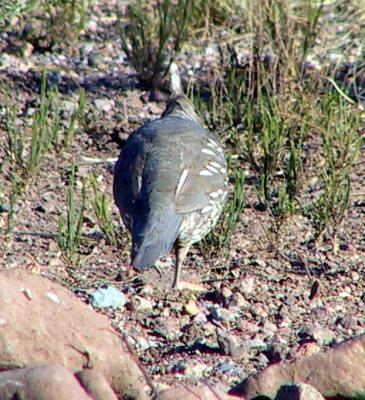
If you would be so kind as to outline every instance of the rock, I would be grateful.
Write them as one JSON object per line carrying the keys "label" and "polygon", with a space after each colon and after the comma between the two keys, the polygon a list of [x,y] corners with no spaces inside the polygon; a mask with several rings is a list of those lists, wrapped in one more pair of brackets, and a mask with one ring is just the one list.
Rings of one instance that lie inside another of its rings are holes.
{"label": "rock", "polygon": [[301,339],[305,339],[305,340],[309,339],[313,340],[321,345],[326,345],[331,343],[334,339],[334,332],[331,330],[327,328],[318,326],[312,326],[308,327],[305,327],[300,330],[298,334],[299,335]]}
{"label": "rock", "polygon": [[141,297],[142,296],[134,296],[133,298],[133,302],[132,307],[134,311],[152,311],[153,309],[153,305],[151,301],[149,299]]}
{"label": "rock", "polygon": [[97,308],[105,308],[109,307],[114,308],[118,308],[125,305],[127,301],[124,294],[112,286],[108,286],[107,288],[102,288],[98,289],[90,294],[92,305]]}
{"label": "rock", "polygon": [[95,46],[93,42],[84,42],[80,44],[80,56],[83,60],[87,56],[93,51]]}
{"label": "rock", "polygon": [[241,293],[238,292],[233,294],[232,295],[229,299],[228,303],[229,307],[231,307],[248,308],[249,304],[249,303]]}
{"label": "rock", "polygon": [[[237,398],[222,393],[218,390],[210,386],[204,385],[205,386],[171,388],[159,393],[159,400],[175,400],[179,399],[190,400],[197,400],[195,399],[204,400],[237,400]],[[241,397],[240,400],[246,400]]]}
{"label": "rock", "polygon": [[242,368],[230,362],[221,362],[217,367],[217,372],[223,374],[227,376],[238,375],[242,374]]}
{"label": "rock", "polygon": [[118,400],[117,397],[106,380],[103,374],[99,372],[92,369],[85,369],[75,375],[86,391],[91,397],[94,400]]}
{"label": "rock", "polygon": [[324,400],[324,397],[313,387],[305,383],[301,383],[297,385],[287,385],[280,388],[275,400]]}
{"label": "rock", "polygon": [[282,363],[270,366],[263,371],[253,376],[246,379],[239,385],[232,390],[230,394],[246,396],[249,400],[259,396],[266,396],[270,398],[274,398],[281,386],[305,382],[315,388],[325,397],[331,397],[342,396],[346,398],[360,398],[365,395],[365,334],[346,341],[338,346],[327,351],[314,354],[310,356],[299,359],[291,363]]}
{"label": "rock", "polygon": [[5,67],[9,67],[13,65],[14,63],[14,59],[15,57],[10,55],[7,53],[3,53],[0,57],[0,66]]}
{"label": "rock", "polygon": [[207,324],[208,320],[206,314],[202,312],[199,312],[194,318],[194,322],[199,325],[203,325]]}
{"label": "rock", "polygon": [[112,100],[107,98],[99,98],[94,100],[94,103],[97,109],[100,111],[111,112],[115,105],[115,102]]}
{"label": "rock", "polygon": [[194,362],[194,361],[186,364],[184,371],[184,374],[187,378],[196,380],[197,379],[201,379],[205,376],[208,376],[211,369],[206,363],[200,362]]}
{"label": "rock", "polygon": [[211,316],[213,320],[220,321],[234,321],[238,316],[237,314],[227,309],[222,308],[218,307],[216,307],[211,310]]}
{"label": "rock", "polygon": [[189,300],[184,306],[185,312],[188,314],[192,316],[195,316],[199,314],[199,309],[196,304],[193,300]]}
{"label": "rock", "polygon": [[78,106],[77,101],[78,100],[74,100],[66,99],[68,100],[64,100],[61,102],[61,106],[62,110],[66,111],[66,113],[71,114],[76,110]]}
{"label": "rock", "polygon": [[[143,375],[134,361],[130,353],[126,350],[120,338],[113,330],[105,316],[100,315],[78,299],[66,289],[57,284],[42,277],[26,273],[19,269],[0,272],[0,359],[2,365],[13,365],[21,367],[42,363],[56,363],[75,373],[86,367],[98,371],[103,374],[117,395],[122,397],[141,400],[146,398],[142,388],[144,380]],[[31,292],[31,298],[25,294]]]}
{"label": "rock", "polygon": [[19,399],[26,400],[91,400],[92,398],[88,396],[77,380],[70,371],[59,365],[45,364],[29,368],[14,369],[0,373],[0,399],[5,400]]}
{"label": "rock", "polygon": [[249,276],[245,276],[241,281],[241,290],[243,294],[245,297],[249,297],[255,289],[255,281],[253,277]]}
{"label": "rock", "polygon": [[244,358],[247,353],[247,349],[243,346],[241,341],[235,336],[230,334],[222,329],[217,329],[217,340],[219,347],[223,354],[229,355],[234,359],[238,360]]}
{"label": "rock", "polygon": [[312,327],[308,332],[314,339],[317,342],[322,345],[326,345],[329,344],[334,340],[335,336],[333,331],[327,328],[316,327]]}

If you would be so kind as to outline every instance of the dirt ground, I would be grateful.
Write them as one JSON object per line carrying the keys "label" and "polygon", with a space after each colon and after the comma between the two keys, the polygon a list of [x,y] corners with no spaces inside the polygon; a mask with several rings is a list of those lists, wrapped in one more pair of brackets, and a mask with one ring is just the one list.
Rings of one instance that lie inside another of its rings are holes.
{"label": "dirt ground", "polygon": [[[352,191],[349,209],[339,234],[339,251],[334,253],[331,241],[326,241],[315,249],[310,239],[312,233],[308,222],[297,217],[273,246],[262,227],[268,228],[268,212],[253,209],[247,204],[232,242],[230,254],[227,258],[205,257],[198,245],[191,249],[183,270],[183,280],[202,285],[202,291],[194,293],[188,291],[174,292],[169,289],[173,278],[173,257],[167,257],[159,263],[159,269],[150,269],[141,275],[129,268],[129,235],[124,231],[123,245],[118,248],[105,243],[89,202],[83,227],[89,238],[83,241],[80,265],[72,266],[64,260],[55,239],[44,237],[45,233],[57,234],[59,215],[65,212],[68,173],[72,159],[77,164],[77,180],[79,190],[82,177],[95,173],[101,190],[109,196],[113,221],[118,225],[119,217],[112,199],[113,160],[117,157],[125,139],[131,131],[148,119],[157,118],[165,104],[148,101],[148,93],[143,91],[121,51],[120,42],[111,22],[106,17],[96,30],[91,26],[76,52],[68,55],[34,52],[24,59],[9,49],[9,38],[0,37],[0,47],[8,56],[0,68],[0,94],[2,103],[6,87],[17,107],[20,124],[24,124],[37,104],[42,70],[47,67],[49,85],[57,84],[61,94],[61,109],[66,121],[70,114],[69,110],[76,104],[80,88],[85,88],[88,102],[86,121],[66,151],[47,154],[39,174],[18,202],[13,238],[0,261],[0,269],[23,268],[62,283],[86,302],[96,288],[113,285],[125,294],[127,302],[123,308],[104,310],[114,327],[128,339],[148,373],[159,388],[179,382],[206,381],[228,389],[250,374],[260,370],[271,363],[304,355],[364,332],[365,320],[365,152],[363,147],[352,177]],[[1,200],[0,227],[5,229],[10,189],[4,151],[0,146],[0,158],[3,168],[1,183],[3,196]],[[246,193],[253,204],[256,199],[249,166],[242,163],[246,178]],[[204,62],[204,54],[195,58],[182,57],[181,64]],[[0,115],[0,142],[5,143],[4,115]]]}

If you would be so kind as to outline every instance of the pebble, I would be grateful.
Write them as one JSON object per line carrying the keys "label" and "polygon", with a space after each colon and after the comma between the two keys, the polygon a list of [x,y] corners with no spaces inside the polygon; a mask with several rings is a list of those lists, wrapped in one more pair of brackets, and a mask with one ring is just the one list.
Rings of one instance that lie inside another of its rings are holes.
{"label": "pebble", "polygon": [[221,362],[216,368],[217,372],[226,375],[230,376],[235,375],[239,375],[239,377],[242,373],[242,368],[233,363],[227,362]]}
{"label": "pebble", "polygon": [[266,311],[262,305],[259,304],[255,304],[250,307],[250,311],[253,316],[257,316],[259,317],[266,318],[268,315]]}
{"label": "pebble", "polygon": [[193,300],[190,300],[189,302],[184,305],[185,312],[190,315],[193,316],[195,316],[199,314],[199,309],[196,304]]}
{"label": "pebble", "polygon": [[115,103],[113,100],[106,98],[99,98],[94,100],[95,107],[100,111],[111,112],[115,105]]}
{"label": "pebble", "polygon": [[243,342],[243,345],[246,349],[250,350],[252,349],[256,349],[260,351],[264,351],[267,350],[268,346],[262,339],[253,339],[251,340],[247,340]]}
{"label": "pebble", "polygon": [[212,312],[211,310],[211,315],[214,320],[219,321],[234,321],[238,316],[237,314],[233,313],[229,310],[221,308],[213,308]]}
{"label": "pebble", "polygon": [[325,345],[329,344],[333,341],[335,336],[334,335],[333,331],[328,328],[324,327],[316,326],[312,326],[310,327],[305,327],[300,330],[299,335],[299,336],[304,339],[309,338],[315,339],[314,340],[321,345]]}
{"label": "pebble", "polygon": [[246,347],[242,346],[242,342],[235,336],[222,329],[218,329],[217,334],[217,340],[220,349],[225,355],[229,355],[235,359],[239,359],[243,358],[243,357],[246,352]]}
{"label": "pebble", "polygon": [[199,324],[203,325],[201,324],[206,324],[208,320],[206,315],[204,314],[206,313],[200,312],[195,316],[194,321],[195,323]]}
{"label": "pebble", "polygon": [[187,378],[188,377],[195,379],[200,379],[205,376],[208,376],[210,371],[212,370],[212,367],[207,366],[205,363],[197,362],[196,363],[192,363],[187,365],[185,369],[184,374]]}
{"label": "pebble", "polygon": [[114,308],[118,308],[125,305],[127,301],[125,295],[114,287],[109,285],[107,288],[100,288],[90,294],[91,301],[92,305],[96,308],[105,308],[109,307]]}
{"label": "pebble", "polygon": [[310,332],[313,337],[319,344],[324,345],[330,344],[334,340],[335,336],[333,331],[327,328],[315,327],[310,330]]}
{"label": "pebble", "polygon": [[77,101],[67,100],[63,100],[61,103],[61,108],[66,111],[66,112],[71,113],[76,109],[77,105]]}
{"label": "pebble", "polygon": [[250,304],[241,293],[237,292],[235,293],[233,293],[228,302],[229,307],[230,306],[244,308],[248,308],[249,304]]}
{"label": "pebble", "polygon": [[253,293],[253,292],[255,288],[255,282],[253,277],[247,276],[243,278],[240,284],[241,288],[241,293],[242,291],[243,295],[247,297],[248,296]]}
{"label": "pebble", "polygon": [[14,65],[14,56],[12,56],[6,53],[3,53],[0,57],[0,66],[5,67],[9,67],[13,65]]}

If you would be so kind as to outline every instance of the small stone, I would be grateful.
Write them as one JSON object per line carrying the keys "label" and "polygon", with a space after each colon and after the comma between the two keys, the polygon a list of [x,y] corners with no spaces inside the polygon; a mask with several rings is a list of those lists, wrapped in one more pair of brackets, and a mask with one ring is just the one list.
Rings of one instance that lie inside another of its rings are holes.
{"label": "small stone", "polygon": [[241,288],[241,293],[242,291],[243,295],[247,297],[248,296],[254,291],[255,285],[254,278],[250,276],[247,276],[243,278],[240,284]]}
{"label": "small stone", "polygon": [[194,321],[196,323],[202,325],[202,324],[206,324],[208,320],[206,315],[204,314],[206,313],[200,312],[195,316]]}
{"label": "small stone", "polygon": [[347,316],[339,317],[336,320],[336,325],[341,325],[343,328],[348,329],[352,329],[357,326],[358,322],[358,321],[355,316],[349,315],[345,315]]}
{"label": "small stone", "polygon": [[46,297],[50,299],[52,301],[57,304],[60,304],[61,303],[59,298],[56,294],[52,292],[48,292],[47,294],[46,292]]}
{"label": "small stone", "polygon": [[261,353],[259,353],[255,358],[257,362],[260,369],[264,368],[269,364],[269,360],[267,356],[265,354]]}
{"label": "small stone", "polygon": [[128,123],[131,124],[136,124],[141,123],[141,118],[137,115],[128,115]]}
{"label": "small stone", "polygon": [[141,293],[142,294],[146,296],[154,295],[153,294],[154,290],[152,286],[147,284],[142,288]]}
{"label": "small stone", "polygon": [[249,335],[253,335],[259,332],[260,330],[260,326],[259,328],[258,324],[248,321],[247,320],[242,318],[239,322],[239,326],[241,330]]}
{"label": "small stone", "polygon": [[321,349],[319,345],[317,343],[313,342],[306,342],[298,349],[297,353],[298,357],[308,356],[318,353]]}
{"label": "small stone", "polygon": [[153,309],[153,306],[150,300],[147,299],[139,296],[135,296],[133,299],[133,306],[134,310],[139,311],[149,311]]}
{"label": "small stone", "polygon": [[76,101],[68,100],[63,100],[61,104],[61,108],[65,111],[70,114],[74,111],[75,111],[77,107],[77,103]]}
{"label": "small stone", "polygon": [[232,293],[231,289],[227,287],[223,287],[221,291],[222,294],[225,299],[229,298],[232,294]]}
{"label": "small stone", "polygon": [[22,56],[27,59],[28,58],[33,54],[34,48],[35,47],[31,44],[32,43],[26,42],[22,48]]}
{"label": "small stone", "polygon": [[221,350],[225,355],[229,355],[233,357],[234,358],[240,358],[241,343],[238,339],[238,338],[233,335],[230,335],[229,333],[222,329],[218,329],[217,334],[217,341]]}
{"label": "small stone", "polygon": [[184,360],[179,360],[175,362],[174,362],[171,367],[171,372],[173,373],[184,374],[187,366],[187,362]]}
{"label": "small stone", "polygon": [[94,100],[94,103],[97,109],[105,112],[111,112],[115,105],[115,102],[112,100],[107,98],[99,98]]}
{"label": "small stone", "polygon": [[249,305],[249,303],[241,293],[237,292],[235,293],[233,293],[228,302],[229,306],[231,306],[243,308],[247,308]]}
{"label": "small stone", "polygon": [[84,58],[93,51],[94,47],[94,43],[92,42],[85,42],[80,45],[80,53],[82,58]]}
{"label": "small stone", "polygon": [[98,22],[92,18],[85,23],[85,29],[86,29],[92,32],[97,32],[98,28]]}
{"label": "small stone", "polygon": [[226,362],[221,362],[216,368],[217,372],[222,374],[230,376],[235,375],[241,375],[242,373],[242,369],[235,364],[234,363]]}
{"label": "small stone", "polygon": [[309,330],[309,335],[313,337],[313,339],[317,341],[319,344],[324,345],[330,344],[334,339],[335,336],[333,331],[327,328],[318,327],[314,327]]}
{"label": "small stone", "polygon": [[359,281],[360,277],[359,273],[355,271],[352,271],[350,275],[351,275],[351,279],[354,281]]}
{"label": "small stone", "polygon": [[34,210],[37,212],[44,213],[46,212],[46,210],[42,204],[38,205],[37,205]]}
{"label": "small stone", "polygon": [[92,50],[88,55],[88,64],[93,67],[98,67],[99,69],[103,67],[103,63],[105,62],[104,55],[103,53],[97,50]]}
{"label": "small stone", "polygon": [[6,53],[3,53],[0,57],[0,66],[5,67],[9,67],[14,64],[13,63],[14,57]]}
{"label": "small stone", "polygon": [[112,286],[108,286],[107,288],[101,288],[97,290],[90,294],[92,305],[96,308],[105,308],[109,307],[114,308],[118,308],[125,305],[127,301],[124,294]]}
{"label": "small stone", "polygon": [[254,339],[250,340],[247,340],[242,343],[243,346],[248,350],[254,349],[260,351],[266,351],[268,347],[268,346],[263,340],[259,339]]}
{"label": "small stone", "polygon": [[199,314],[199,309],[196,304],[193,300],[190,300],[189,302],[184,305],[185,312],[190,315],[193,316],[197,316],[195,315]]}
{"label": "small stone", "polygon": [[274,334],[278,329],[276,325],[275,324],[268,320],[267,319],[264,323],[263,329],[265,333],[270,334]]}
{"label": "small stone", "polygon": [[268,315],[266,311],[262,305],[259,304],[255,304],[250,307],[250,311],[253,316],[257,316],[259,317],[266,318]]}
{"label": "small stone", "polygon": [[237,318],[237,314],[232,313],[231,311],[226,309],[220,308],[213,308],[212,312],[211,310],[211,315],[214,320],[219,321],[233,321]]}
{"label": "small stone", "polygon": [[207,376],[212,368],[208,366],[204,363],[199,362],[195,362],[195,363],[188,364],[185,369],[184,374],[186,377],[190,377],[196,379],[200,379],[205,376]]}
{"label": "small stone", "polygon": [[150,106],[149,107],[151,113],[154,114],[160,115],[161,114],[163,110],[161,108],[157,103],[151,102]]}

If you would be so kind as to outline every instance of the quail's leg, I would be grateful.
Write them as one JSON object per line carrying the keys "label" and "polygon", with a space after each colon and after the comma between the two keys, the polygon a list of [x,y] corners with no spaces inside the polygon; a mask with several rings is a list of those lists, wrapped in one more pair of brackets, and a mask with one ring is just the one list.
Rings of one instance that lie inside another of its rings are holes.
{"label": "quail's leg", "polygon": [[176,265],[175,268],[175,275],[172,287],[174,289],[178,289],[183,262],[186,256],[189,249],[189,246],[182,246],[176,243],[175,246]]}

